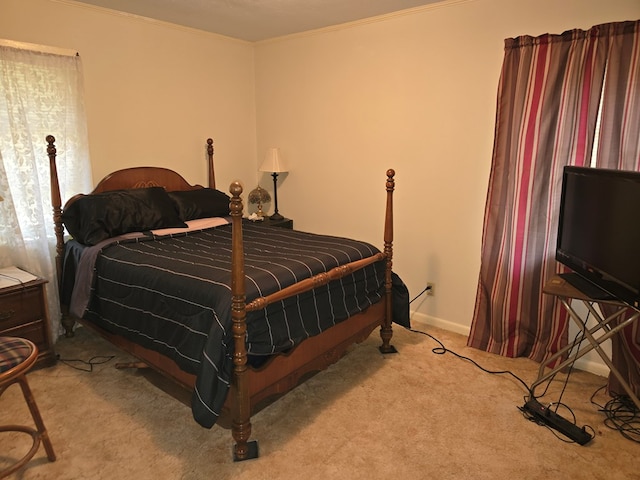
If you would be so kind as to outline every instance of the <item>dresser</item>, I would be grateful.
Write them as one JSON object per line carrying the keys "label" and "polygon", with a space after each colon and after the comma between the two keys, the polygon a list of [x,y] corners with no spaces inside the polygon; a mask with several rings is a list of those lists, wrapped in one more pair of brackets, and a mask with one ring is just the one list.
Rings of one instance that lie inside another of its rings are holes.
{"label": "dresser", "polygon": [[271,226],[277,226],[282,228],[293,229],[293,219],[283,218],[279,220],[273,220],[269,217],[267,216],[262,220],[262,224],[264,225]]}
{"label": "dresser", "polygon": [[0,289],[0,336],[10,336],[26,338],[37,345],[39,352],[36,367],[50,366],[56,363],[56,358],[50,333],[50,323],[46,299],[46,280],[38,278],[21,284],[7,286]]}

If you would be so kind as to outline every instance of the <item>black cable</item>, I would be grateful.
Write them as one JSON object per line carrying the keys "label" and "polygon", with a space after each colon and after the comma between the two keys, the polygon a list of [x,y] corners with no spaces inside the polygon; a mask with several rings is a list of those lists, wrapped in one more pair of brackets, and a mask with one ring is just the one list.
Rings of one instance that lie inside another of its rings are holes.
{"label": "black cable", "polygon": [[440,346],[432,348],[432,353],[438,355],[442,355],[449,353],[460,359],[467,361],[471,363],[481,370],[487,373],[500,375],[502,374],[506,374],[511,376],[519,382],[530,392],[528,385],[520,378],[512,372],[507,370],[499,371],[492,371],[483,367],[474,360],[470,358],[457,353],[445,347],[442,342],[430,334],[422,331],[411,328],[407,328],[409,331],[427,336],[437,343]]}
{"label": "black cable", "polygon": [[409,304],[413,303],[413,302],[426,292],[432,289],[432,287],[428,285],[418,294],[411,300],[410,300]]}
{"label": "black cable", "polygon": [[[573,418],[573,423],[576,423],[575,415],[569,407],[561,402],[563,396],[566,390],[570,376],[573,373],[575,362],[572,362],[565,377],[558,401],[549,404],[549,408],[554,405],[556,405],[555,411],[557,414],[558,407],[563,406],[570,412]],[[570,357],[575,347],[581,348],[579,347],[585,339],[584,331],[580,330],[573,339],[572,347],[567,354],[567,357]],[[549,380],[543,394],[533,398],[540,398],[545,395],[549,386],[555,377],[555,373]],[[590,314],[590,313],[588,313],[585,319],[585,326]]]}
{"label": "black cable", "polygon": [[[517,407],[522,413],[525,419],[529,420],[537,425],[546,427],[557,439],[566,443],[576,443],[575,441],[560,435],[556,430],[523,407]],[[556,405],[555,413],[561,405],[564,408],[568,410],[571,415],[573,425],[577,424],[577,420],[573,412],[566,404],[559,402],[552,402],[547,408],[550,410],[553,405]],[[591,439],[595,437],[595,430],[589,425],[585,425],[581,428],[588,429],[590,432]],[[530,399],[526,396],[524,397],[525,403]]]}
{"label": "black cable", "polygon": [[[427,336],[436,342],[439,346],[432,349],[432,353],[439,355],[443,355],[449,353],[460,359],[465,360],[471,363],[481,370],[487,373],[499,375],[505,374],[512,377],[523,385],[529,394],[524,396],[525,405],[529,399],[534,398],[532,391],[525,381],[512,372],[507,370],[497,371],[488,370],[479,364],[474,360],[470,358],[457,353],[445,347],[442,342],[430,334],[419,330],[404,327],[409,331]],[[573,440],[567,439],[561,436],[553,429],[548,425],[536,418],[523,407],[517,407],[526,419],[538,424],[546,427],[560,440],[567,443],[577,443]],[[554,402],[549,404],[549,409],[556,404],[556,413],[560,406],[569,411],[572,417],[572,423],[576,424],[577,421],[574,413],[567,405],[560,402]],[[592,438],[595,436],[595,430],[589,424],[582,427],[590,430]],[[546,385],[545,392],[546,392],[553,378],[553,376]]]}
{"label": "black cable", "polygon": [[[80,359],[68,359],[58,358],[59,361],[63,363],[72,368],[86,372],[92,373],[95,365],[100,365],[108,362],[115,358],[115,355],[107,356],[98,356],[100,355],[92,357],[87,361]],[[79,364],[80,366],[74,365]]]}
{"label": "black cable", "polygon": [[[460,359],[468,361],[481,370],[489,374],[502,375],[508,375],[512,377],[523,385],[528,393],[524,398],[525,403],[532,398],[536,398],[528,384],[514,373],[508,370],[496,371],[492,371],[485,368],[472,359],[457,353],[445,347],[443,343],[431,334],[411,328],[403,327],[410,331],[427,336],[437,343],[439,346],[432,349],[432,353],[439,355],[443,355],[449,353]],[[569,443],[576,443],[572,440],[568,440],[558,435],[556,431],[547,425],[535,418],[522,407],[518,407],[525,417],[529,420],[546,427],[560,440]],[[558,402],[549,403],[549,408],[554,405],[556,406],[555,411],[561,406],[569,411],[573,419],[573,423],[576,424],[576,417],[572,410],[565,404]],[[538,398],[545,395],[555,376],[554,374],[548,381],[542,394]],[[567,385],[569,376],[573,368],[573,363],[563,385],[561,397],[565,390]],[[428,286],[413,299],[410,304],[431,288]],[[590,425],[586,425],[582,428],[588,428],[592,433],[592,437],[595,436],[595,431]],[[584,332],[579,332],[575,338],[577,341],[579,335],[582,333],[582,339],[580,339],[580,344],[585,338]]]}
{"label": "black cable", "polygon": [[611,393],[612,399],[607,402],[604,406],[598,404],[594,399],[599,392],[606,388],[606,384],[595,391],[591,397],[591,403],[597,406],[606,416],[604,423],[608,428],[619,431],[622,436],[637,443],[640,443],[640,411],[628,395],[623,395],[615,393]]}
{"label": "black cable", "polygon": [[[404,327],[409,331],[427,336],[440,346],[432,349],[432,353],[439,355],[443,355],[447,353],[450,353],[460,359],[468,361],[475,365],[479,369],[487,373],[500,375],[503,374],[507,374],[511,376],[521,383],[531,395],[530,389],[525,382],[513,373],[509,371],[491,371],[483,367],[469,357],[466,357],[446,348],[442,342],[432,335],[428,333],[410,328]],[[409,302],[410,304],[433,287],[427,286]]]}

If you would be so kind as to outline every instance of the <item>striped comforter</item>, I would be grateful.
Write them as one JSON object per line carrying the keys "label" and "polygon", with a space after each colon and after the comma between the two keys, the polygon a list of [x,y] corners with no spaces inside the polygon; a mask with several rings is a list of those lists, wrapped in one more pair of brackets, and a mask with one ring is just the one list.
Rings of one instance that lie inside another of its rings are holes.
{"label": "striped comforter", "polygon": [[[225,225],[210,229],[161,237],[153,236],[124,240],[102,247],[95,261],[95,270],[90,299],[82,318],[174,359],[182,369],[197,376],[196,387],[191,401],[195,421],[210,428],[216,421],[229,389],[232,373],[233,338],[231,328],[231,225]],[[247,319],[247,352],[255,358],[289,350],[300,342],[365,309],[382,298],[385,264],[380,261],[340,279],[301,295],[270,305],[265,310],[249,313]],[[243,228],[247,302],[343,264],[371,256],[379,251],[368,243],[342,238],[318,235],[246,222]]]}

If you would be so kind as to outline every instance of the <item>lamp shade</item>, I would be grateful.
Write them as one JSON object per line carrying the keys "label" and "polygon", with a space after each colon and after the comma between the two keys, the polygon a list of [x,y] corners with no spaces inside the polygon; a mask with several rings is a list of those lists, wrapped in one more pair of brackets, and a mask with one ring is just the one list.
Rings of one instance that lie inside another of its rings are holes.
{"label": "lamp shade", "polygon": [[248,200],[250,204],[259,204],[269,202],[271,199],[271,197],[267,190],[263,189],[258,185],[255,189],[250,192],[248,196]]}
{"label": "lamp shade", "polygon": [[277,173],[289,172],[288,167],[284,161],[281,153],[279,148],[273,148],[268,149],[263,162],[258,171]]}

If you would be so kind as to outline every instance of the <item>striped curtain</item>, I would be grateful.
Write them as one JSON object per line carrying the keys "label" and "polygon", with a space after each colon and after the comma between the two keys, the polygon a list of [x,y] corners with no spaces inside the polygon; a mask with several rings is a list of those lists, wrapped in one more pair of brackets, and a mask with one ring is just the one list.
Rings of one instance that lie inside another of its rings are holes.
{"label": "striped curtain", "polygon": [[[603,34],[611,37],[602,101],[602,110],[596,161],[596,166],[606,168],[640,171],[640,21],[602,25]],[[612,362],[630,386],[636,395],[640,397],[640,325],[636,322],[626,328],[618,335],[612,336]],[[615,376],[609,375],[609,392],[621,394],[625,393]]]}
{"label": "striped curtain", "polygon": [[589,165],[591,157],[609,44],[601,28],[597,26],[587,31],[571,30],[559,35],[525,36],[505,40],[505,54],[498,90],[496,122],[492,165],[485,208],[480,270],[474,314],[468,345],[486,351],[510,357],[525,356],[541,363],[567,343],[567,314],[556,305],[554,297],[542,294],[543,283],[558,271],[554,255],[563,166],[568,165]]}

